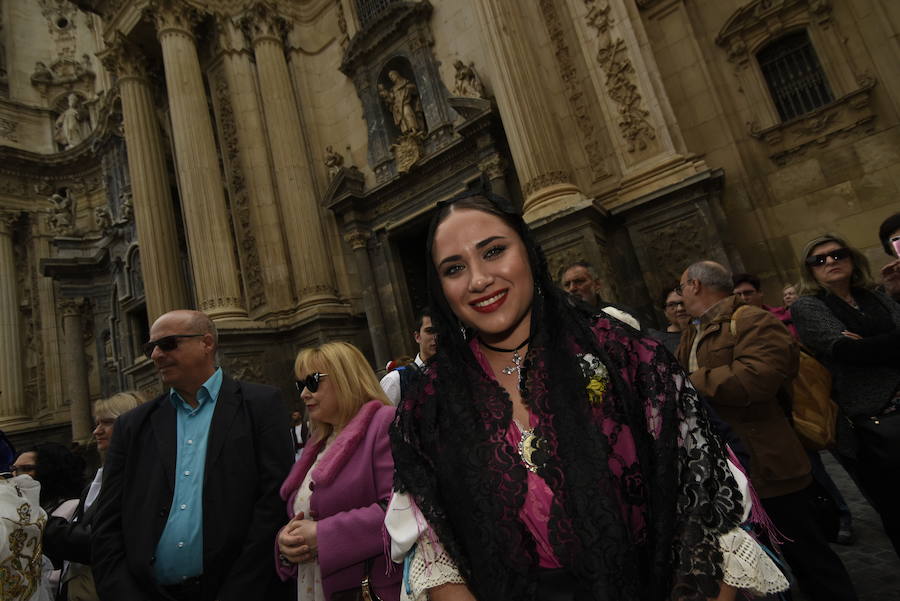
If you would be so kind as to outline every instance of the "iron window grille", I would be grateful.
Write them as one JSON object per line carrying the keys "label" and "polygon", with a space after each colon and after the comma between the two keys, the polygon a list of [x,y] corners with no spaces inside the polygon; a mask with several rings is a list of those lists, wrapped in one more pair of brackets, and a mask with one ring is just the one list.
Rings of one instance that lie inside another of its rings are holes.
{"label": "iron window grille", "polygon": [[833,95],[806,30],[784,36],[769,44],[757,53],[757,59],[782,122],[787,121],[810,112],[833,101]]}

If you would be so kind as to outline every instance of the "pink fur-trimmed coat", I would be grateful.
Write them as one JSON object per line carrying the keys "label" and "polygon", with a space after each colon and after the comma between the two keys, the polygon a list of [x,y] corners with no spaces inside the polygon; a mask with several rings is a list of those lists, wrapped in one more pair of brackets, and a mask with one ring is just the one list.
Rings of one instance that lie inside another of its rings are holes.
{"label": "pink fur-trimmed coat", "polygon": [[[387,565],[382,532],[386,506],[392,491],[393,465],[388,431],[396,408],[374,400],[364,405],[334,440],[327,453],[313,471],[310,504],[310,512],[317,522],[318,558],[326,600],[335,592],[359,587],[364,574],[365,561],[371,558],[370,581],[376,592],[385,601],[399,600],[402,571]],[[306,448],[291,470],[279,493],[287,504],[287,515],[292,518],[295,497],[308,471],[323,447],[321,440]],[[278,560],[278,550],[276,541],[276,568],[283,581],[296,576],[296,566],[284,566]]]}

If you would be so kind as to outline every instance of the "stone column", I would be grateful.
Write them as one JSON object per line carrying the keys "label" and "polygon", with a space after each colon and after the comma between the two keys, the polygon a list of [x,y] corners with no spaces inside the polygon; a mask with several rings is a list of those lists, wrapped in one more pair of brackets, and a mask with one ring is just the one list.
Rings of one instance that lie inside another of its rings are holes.
{"label": "stone column", "polygon": [[19,306],[18,300],[12,237],[15,224],[18,218],[18,213],[0,213],[0,359],[0,415],[0,423],[25,417],[24,391]]}
{"label": "stone column", "polygon": [[243,306],[238,267],[205,88],[192,29],[198,16],[194,9],[176,0],[160,0],[153,13],[162,50],[168,95],[176,162],[198,308],[214,318],[246,318],[247,312]]}
{"label": "stone column", "polygon": [[70,404],[72,432],[72,441],[86,441],[91,437],[92,425],[87,367],[84,345],[84,338],[82,320],[83,299],[64,299],[59,302],[58,307],[63,319],[64,343],[63,349],[65,382],[64,393]]}
{"label": "stone column", "polygon": [[360,287],[374,353],[376,366],[380,368],[392,359],[388,346],[382,311],[372,274],[373,272],[368,251],[368,242],[371,236],[369,232],[358,230],[354,230],[344,236],[345,240],[349,243],[352,249],[360,281]]}
{"label": "stone column", "polygon": [[242,26],[254,49],[265,121],[269,137],[275,171],[275,180],[281,204],[295,284],[302,306],[335,299],[335,288],[332,264],[323,232],[314,186],[297,104],[285,57],[284,40],[289,25],[283,18],[271,13],[263,4],[258,4],[251,14],[242,20]]}
{"label": "stone column", "polygon": [[123,41],[103,56],[103,63],[109,70],[117,72],[123,115],[135,220],[141,253],[141,261],[148,318],[151,323],[164,312],[191,306],[179,251],[175,213],[159,125],[143,57]]}
{"label": "stone column", "polygon": [[573,181],[550,106],[543,92],[545,85],[538,73],[528,37],[519,16],[522,7],[506,0],[482,0],[475,4],[485,43],[492,66],[492,84],[503,121],[513,160],[522,186],[525,220],[533,221],[585,199]]}
{"label": "stone column", "polygon": [[260,270],[269,309],[276,311],[290,308],[293,302],[289,261],[283,238],[283,221],[279,212],[265,132],[256,85],[256,74],[249,55],[244,48],[244,36],[231,19],[221,18],[219,22],[221,44],[224,48],[223,61],[224,71],[234,116],[234,124],[239,146],[239,161],[246,188],[251,220],[259,254],[262,258]]}

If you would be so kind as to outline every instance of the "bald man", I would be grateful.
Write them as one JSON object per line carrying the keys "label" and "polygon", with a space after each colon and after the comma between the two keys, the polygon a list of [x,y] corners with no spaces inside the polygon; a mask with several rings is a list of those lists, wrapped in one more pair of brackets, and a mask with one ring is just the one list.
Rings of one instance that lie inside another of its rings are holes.
{"label": "bald man", "polygon": [[93,569],[100,600],[243,601],[247,599],[285,600],[290,593],[278,580],[274,566],[274,541],[278,529],[286,520],[285,508],[277,493],[293,462],[293,446],[287,428],[287,410],[276,388],[230,379],[216,363],[218,337],[214,323],[202,312],[180,310],[163,314],[152,326],[143,352],[152,360],[167,391],[163,395],[117,418],[107,455],[92,544]]}

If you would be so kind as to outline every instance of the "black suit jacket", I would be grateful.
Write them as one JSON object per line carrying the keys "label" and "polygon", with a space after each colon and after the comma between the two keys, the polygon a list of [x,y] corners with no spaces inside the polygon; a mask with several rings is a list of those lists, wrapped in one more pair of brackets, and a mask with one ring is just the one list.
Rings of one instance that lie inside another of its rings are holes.
{"label": "black suit jacket", "polygon": [[[201,601],[281,600],[289,590],[278,581],[274,566],[274,547],[277,530],[288,520],[278,491],[292,464],[294,455],[287,425],[289,421],[286,408],[276,388],[233,380],[225,375],[210,425],[203,491],[203,593]],[[176,413],[167,393],[117,418],[104,467],[103,484],[97,504],[92,545],[93,570],[99,596],[104,601],[142,601],[168,598],[155,582],[153,567],[155,549],[167,521],[174,491],[176,454]]]}

